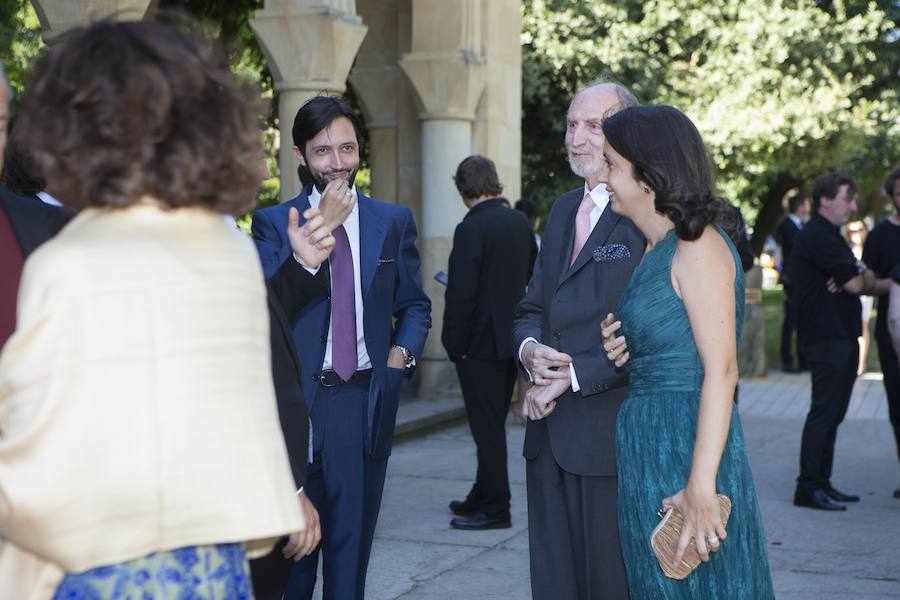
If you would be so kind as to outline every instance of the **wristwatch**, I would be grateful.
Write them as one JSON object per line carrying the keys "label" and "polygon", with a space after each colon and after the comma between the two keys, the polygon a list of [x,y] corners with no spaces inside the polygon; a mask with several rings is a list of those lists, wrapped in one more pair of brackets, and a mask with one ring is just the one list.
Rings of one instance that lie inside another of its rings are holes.
{"label": "wristwatch", "polygon": [[405,368],[408,369],[415,367],[416,363],[415,358],[412,353],[408,348],[398,345],[394,345],[391,347],[399,350],[403,356]]}

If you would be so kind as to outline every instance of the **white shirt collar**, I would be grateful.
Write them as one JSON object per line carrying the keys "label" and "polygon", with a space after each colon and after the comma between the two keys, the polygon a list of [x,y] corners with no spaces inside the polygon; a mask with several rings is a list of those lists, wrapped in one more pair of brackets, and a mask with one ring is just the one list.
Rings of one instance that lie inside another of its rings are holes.
{"label": "white shirt collar", "polygon": [[586,181],[585,184],[585,194],[590,194],[596,208],[602,213],[605,209],[609,201],[609,195],[605,183],[600,183],[592,189],[589,189]]}
{"label": "white shirt collar", "polygon": [[802,229],[803,225],[801,220],[799,217],[792,213],[788,213],[787,217],[791,220],[798,229]]}

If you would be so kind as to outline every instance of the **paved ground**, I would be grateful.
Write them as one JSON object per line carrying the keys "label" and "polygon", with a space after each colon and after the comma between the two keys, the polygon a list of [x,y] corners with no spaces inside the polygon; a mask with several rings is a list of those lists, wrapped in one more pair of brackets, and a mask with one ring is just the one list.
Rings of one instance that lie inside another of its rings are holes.
{"label": "paved ground", "polygon": [[[900,483],[900,473],[880,379],[868,376],[858,381],[848,417],[839,433],[833,482],[839,489],[862,495],[862,501],[843,513],[834,514],[792,507],[791,501],[798,460],[799,439],[809,395],[808,376],[775,373],[766,379],[741,381],[742,419],[769,543],[769,556],[777,598],[786,600],[865,599],[900,599],[900,502],[890,495]],[[467,425],[458,425],[397,444],[391,459],[385,495],[370,566],[367,595],[370,600],[402,599],[407,600],[530,599],[524,472],[524,462],[520,455],[524,431],[519,425],[509,425],[510,471],[513,500],[513,529],[483,532],[461,532],[449,529],[448,501],[466,494],[475,468],[474,451]]]}

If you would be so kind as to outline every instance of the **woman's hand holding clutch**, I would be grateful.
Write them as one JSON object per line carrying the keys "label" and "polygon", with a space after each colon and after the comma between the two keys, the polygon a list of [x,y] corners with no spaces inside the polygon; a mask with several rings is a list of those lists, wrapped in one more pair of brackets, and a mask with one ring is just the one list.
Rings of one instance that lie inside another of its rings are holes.
{"label": "woman's hand holding clutch", "polygon": [[609,360],[613,361],[618,368],[622,366],[629,360],[630,355],[627,349],[627,343],[624,336],[616,336],[616,332],[620,330],[621,326],[621,321],[616,321],[613,314],[609,313],[603,322],[601,327],[603,346]]}
{"label": "woman's hand holding clutch", "polygon": [[700,489],[689,482],[688,486],[669,498],[664,499],[662,503],[664,508],[673,507],[677,508],[684,517],[684,523],[675,558],[674,565],[680,565],[686,550],[693,540],[701,560],[706,563],[709,559],[709,553],[719,550],[727,535],[722,520],[721,507],[714,486],[708,489]]}

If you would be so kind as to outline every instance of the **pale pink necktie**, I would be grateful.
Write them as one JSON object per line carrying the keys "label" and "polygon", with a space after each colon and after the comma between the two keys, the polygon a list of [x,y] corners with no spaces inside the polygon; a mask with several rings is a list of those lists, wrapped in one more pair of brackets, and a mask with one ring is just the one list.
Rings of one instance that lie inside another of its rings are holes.
{"label": "pale pink necktie", "polygon": [[584,197],[578,209],[576,216],[576,223],[575,236],[572,254],[570,262],[570,266],[574,263],[577,257],[584,246],[590,234],[591,229],[590,222],[590,215],[595,205],[589,192]]}

